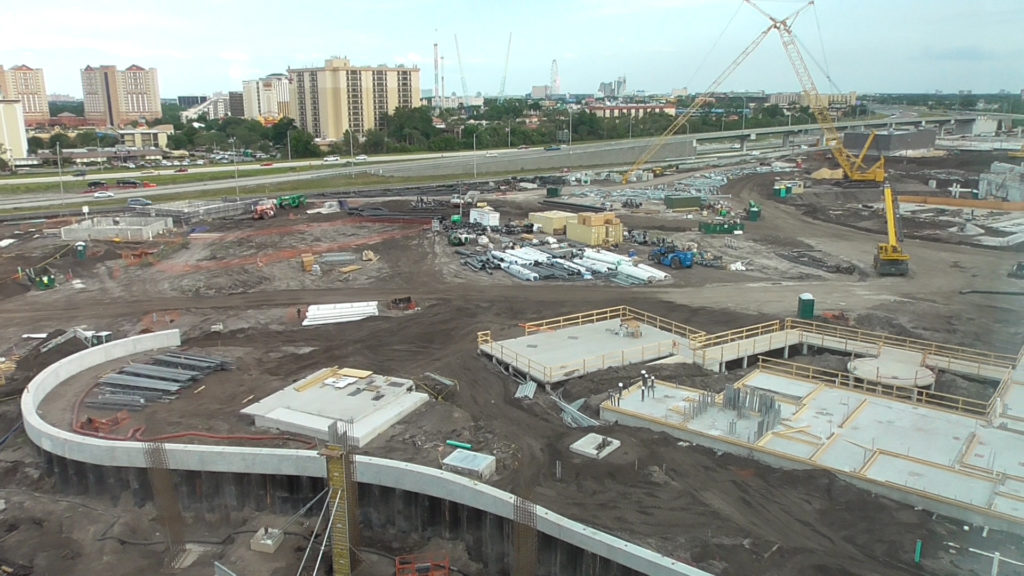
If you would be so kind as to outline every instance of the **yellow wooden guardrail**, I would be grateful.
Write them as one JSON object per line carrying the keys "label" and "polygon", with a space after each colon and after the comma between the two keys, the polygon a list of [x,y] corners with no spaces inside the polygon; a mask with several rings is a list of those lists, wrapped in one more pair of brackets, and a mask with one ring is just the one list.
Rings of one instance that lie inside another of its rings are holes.
{"label": "yellow wooden guardrail", "polygon": [[985,417],[989,410],[989,402],[959,396],[945,393],[913,388],[912,386],[895,386],[872,382],[860,382],[848,373],[769,358],[761,356],[759,360],[759,369],[764,372],[830,386],[845,388],[873,395],[915,404],[924,404],[930,407],[976,417]]}

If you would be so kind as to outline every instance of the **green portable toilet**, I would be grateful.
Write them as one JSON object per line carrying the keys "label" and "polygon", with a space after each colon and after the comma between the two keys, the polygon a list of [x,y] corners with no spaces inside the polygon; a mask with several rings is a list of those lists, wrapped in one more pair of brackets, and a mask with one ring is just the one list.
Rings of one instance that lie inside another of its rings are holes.
{"label": "green portable toilet", "polygon": [[797,318],[804,320],[812,320],[814,316],[814,309],[815,301],[813,295],[809,293],[804,293],[798,296],[798,303]]}
{"label": "green portable toilet", "polygon": [[451,223],[457,224],[462,222],[462,215],[452,215],[451,218]]}
{"label": "green portable toilet", "polygon": [[562,191],[561,187],[548,187],[546,191],[546,198],[556,198],[561,196],[561,191]]}
{"label": "green portable toilet", "polygon": [[749,201],[748,212],[747,216],[749,221],[755,222],[759,220],[761,215],[761,208],[758,204],[753,201]]}
{"label": "green portable toilet", "polygon": [[87,247],[85,242],[79,241],[74,246],[74,250],[75,258],[79,260],[85,260],[87,255]]}

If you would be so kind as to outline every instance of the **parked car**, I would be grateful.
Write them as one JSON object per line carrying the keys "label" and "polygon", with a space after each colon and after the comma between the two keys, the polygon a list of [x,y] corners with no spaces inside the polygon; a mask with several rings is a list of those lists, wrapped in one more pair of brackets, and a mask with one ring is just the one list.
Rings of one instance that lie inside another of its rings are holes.
{"label": "parked car", "polygon": [[189,171],[188,168],[184,167],[181,167],[173,171],[176,173],[186,173]]}
{"label": "parked car", "polygon": [[93,198],[99,199],[114,198],[115,196],[114,194],[108,191],[98,191],[93,194]]}
{"label": "parked car", "polygon": [[132,198],[128,200],[127,206],[132,207],[144,207],[152,205],[152,201],[144,198]]}
{"label": "parked car", "polygon": [[366,161],[368,160],[368,156],[364,155],[359,155],[355,157],[356,162],[357,161]]}

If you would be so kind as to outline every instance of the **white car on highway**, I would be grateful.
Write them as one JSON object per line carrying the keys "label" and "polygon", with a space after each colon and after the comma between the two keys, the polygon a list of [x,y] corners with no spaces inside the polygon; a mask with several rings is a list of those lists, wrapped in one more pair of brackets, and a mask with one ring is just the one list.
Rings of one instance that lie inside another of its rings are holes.
{"label": "white car on highway", "polygon": [[98,191],[93,194],[93,197],[97,199],[101,199],[114,198],[115,196],[114,194],[108,191]]}
{"label": "white car on highway", "polygon": [[368,156],[364,155],[359,155],[355,157],[355,161],[366,161],[368,160]]}

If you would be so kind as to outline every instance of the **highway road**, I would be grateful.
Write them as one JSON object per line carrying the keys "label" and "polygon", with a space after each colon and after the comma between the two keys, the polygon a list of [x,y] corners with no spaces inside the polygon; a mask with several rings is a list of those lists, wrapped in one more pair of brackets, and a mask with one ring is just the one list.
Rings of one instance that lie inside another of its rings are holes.
{"label": "highway road", "polygon": [[[382,156],[351,164],[326,164],[318,160],[274,162],[275,167],[320,165],[323,169],[294,173],[259,175],[259,171],[268,169],[255,163],[237,164],[237,170],[244,178],[166,185],[151,189],[125,190],[118,197],[141,197],[220,190],[228,197],[237,186],[237,195],[251,197],[263,188],[271,195],[273,186],[279,183],[309,181],[332,177],[363,174],[376,174],[386,176],[451,175],[453,179],[474,177],[479,174],[509,173],[524,170],[550,171],[553,164],[567,168],[578,168],[589,165],[584,159],[588,153],[601,152],[620,153],[622,161],[609,169],[625,169],[658,138],[650,137],[562,146],[559,150],[547,151],[542,148],[489,150]],[[57,185],[58,177],[17,178],[0,180],[0,193],[4,186],[19,183],[54,183],[54,190],[38,193],[0,196],[0,209],[19,209],[61,206],[79,207],[97,201],[89,194],[82,194],[83,179],[64,174],[65,191],[62,196]],[[749,151],[779,148],[780,141],[767,139],[787,133],[808,136],[817,131],[818,125],[804,125],[680,135],[673,136],[666,142],[693,141],[726,141],[727,143],[699,143],[698,155],[731,152],[729,142],[736,142],[756,134],[762,137],[746,142]],[[933,116],[923,117],[910,113],[884,119],[838,123],[837,127],[877,126],[887,124],[949,122],[949,116]],[[190,172],[223,172],[236,170],[235,164],[189,167]],[[108,182],[120,178],[146,178],[137,171],[105,172],[101,177]],[[792,142],[808,143],[812,138]],[[167,167],[161,173],[173,171]]]}

